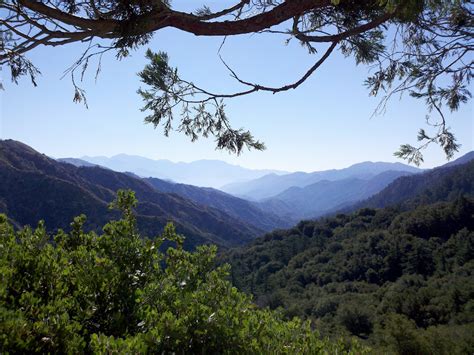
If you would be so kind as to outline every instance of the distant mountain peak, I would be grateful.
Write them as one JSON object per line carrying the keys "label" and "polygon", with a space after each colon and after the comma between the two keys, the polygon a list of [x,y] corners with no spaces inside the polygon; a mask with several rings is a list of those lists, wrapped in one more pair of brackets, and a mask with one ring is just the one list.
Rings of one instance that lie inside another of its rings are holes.
{"label": "distant mountain peak", "polygon": [[[362,161],[364,162],[356,163],[352,165],[345,169],[364,168],[377,168],[381,170],[385,170],[389,169],[394,170],[400,170],[414,172],[420,172],[424,170],[410,165],[404,164],[400,162],[391,162],[375,161],[377,162],[369,161]],[[344,170],[343,168],[338,170]]]}
{"label": "distant mountain peak", "polygon": [[272,174],[268,174],[257,179],[245,182],[227,185],[223,187],[223,191],[250,199],[259,200],[267,199],[277,195],[292,187],[304,187],[319,182],[323,180],[334,181],[351,178],[368,179],[386,171],[395,171],[413,173],[421,172],[423,170],[397,162],[377,162],[365,161],[363,162],[354,164],[346,168],[340,169],[333,169],[308,173],[302,172],[298,172],[281,175]]}
{"label": "distant mountain peak", "polygon": [[287,173],[282,171],[270,170],[263,170],[249,169],[219,160],[205,159],[189,162],[175,162],[163,159],[157,160],[134,155],[123,154],[119,154],[111,157],[105,157],[101,156],[95,157],[85,156],[80,159],[120,172],[128,171],[142,177],[151,177],[204,187],[209,187],[218,188],[231,182],[251,180],[262,176],[269,173]]}
{"label": "distant mountain peak", "polygon": [[441,201],[449,201],[461,195],[468,195],[472,196],[474,193],[474,152],[470,152],[452,162],[439,167],[428,170],[420,174],[414,174],[397,178],[376,194],[363,201],[344,207],[342,211],[352,211],[363,207],[380,208],[397,205],[401,205],[406,208],[421,203],[433,203]]}

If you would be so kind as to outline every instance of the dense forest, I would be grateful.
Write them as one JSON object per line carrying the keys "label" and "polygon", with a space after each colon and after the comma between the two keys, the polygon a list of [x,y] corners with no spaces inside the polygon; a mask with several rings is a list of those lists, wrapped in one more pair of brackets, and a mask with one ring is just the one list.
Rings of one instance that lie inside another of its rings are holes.
{"label": "dense forest", "polygon": [[[111,206],[122,210],[123,218],[104,225],[102,234],[84,231],[85,216],[74,218],[71,233],[59,232],[51,239],[43,222],[39,223],[36,229],[26,228],[15,232],[4,214],[0,216],[0,353],[87,353],[108,354],[171,353],[176,354],[197,353],[201,354],[214,353],[260,353],[283,354],[363,353],[367,350],[356,342],[333,342],[322,338],[305,323],[298,319],[285,322],[280,313],[257,309],[248,296],[240,292],[227,280],[228,270],[226,266],[215,268],[214,261],[216,246],[199,246],[195,252],[188,252],[183,247],[183,238],[177,235],[173,226],[169,224],[161,236],[153,240],[141,237],[136,227],[137,221],[132,209],[136,202],[134,192],[119,191],[116,201]],[[159,250],[164,240],[175,243],[164,253]]]}
{"label": "dense forest", "polygon": [[470,353],[474,347],[474,217],[474,199],[458,196],[454,201],[422,205],[408,211],[390,207],[382,209],[363,208],[350,215],[341,214],[316,221],[302,221],[293,229],[276,231],[256,240],[249,245],[229,252],[222,258],[232,266],[232,282],[240,289],[253,294],[258,305],[281,310],[289,318],[296,316],[311,320],[314,327],[324,335],[334,337],[342,335],[358,337],[378,352],[392,352],[404,354],[435,354]]}

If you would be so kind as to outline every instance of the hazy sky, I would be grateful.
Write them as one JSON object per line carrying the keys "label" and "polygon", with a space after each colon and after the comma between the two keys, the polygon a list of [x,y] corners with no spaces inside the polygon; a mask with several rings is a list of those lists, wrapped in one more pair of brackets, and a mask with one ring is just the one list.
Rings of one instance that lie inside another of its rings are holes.
{"label": "hazy sky", "polygon": [[[4,67],[2,74],[7,89],[1,93],[0,136],[22,141],[41,152],[54,157],[79,157],[85,155],[112,155],[124,153],[175,161],[189,161],[201,159],[218,159],[247,167],[310,171],[344,167],[360,161],[398,161],[392,154],[401,143],[416,143],[416,132],[423,126],[426,110],[423,103],[405,96],[399,101],[397,97],[391,101],[385,115],[370,118],[379,100],[368,96],[368,90],[362,85],[370,68],[355,65],[352,59],[346,59],[338,54],[332,56],[315,74],[296,90],[278,94],[258,93],[226,102],[228,115],[234,128],[244,127],[267,144],[266,152],[246,151],[238,158],[223,151],[216,151],[213,138],[192,143],[178,131],[165,138],[161,131],[143,123],[144,113],[140,111],[142,101],[135,91],[141,86],[137,74],[146,64],[144,54],[147,47],[168,52],[171,65],[177,66],[182,77],[217,92],[231,92],[242,88],[230,76],[216,54],[223,38],[202,38],[174,30],[166,30],[156,33],[150,44],[133,53],[131,57],[118,62],[111,52],[102,59],[102,70],[96,83],[94,79],[95,66],[91,65],[82,84],[87,93],[89,108],[73,103],[73,88],[69,77],[60,80],[63,73],[80,55],[82,47],[76,44],[60,48],[39,48],[28,56],[43,72],[35,89],[26,78],[17,86],[10,83],[8,74]],[[294,82],[318,59],[295,42],[285,45],[285,37],[272,35],[247,35],[227,39],[221,53],[226,61],[243,79],[268,85],[279,85]],[[471,101],[458,112],[448,115],[449,123],[462,146],[459,156],[473,149],[474,124]],[[446,163],[441,148],[434,146],[425,152],[426,168]]]}

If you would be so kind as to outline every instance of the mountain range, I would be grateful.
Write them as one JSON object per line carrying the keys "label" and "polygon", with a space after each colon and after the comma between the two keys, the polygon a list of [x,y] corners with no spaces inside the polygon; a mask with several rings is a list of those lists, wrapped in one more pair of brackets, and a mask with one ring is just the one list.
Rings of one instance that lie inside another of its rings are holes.
{"label": "mountain range", "polygon": [[281,217],[273,212],[266,212],[256,203],[233,196],[216,189],[211,188],[199,187],[191,185],[171,183],[167,181],[155,178],[146,178],[142,180],[147,182],[160,192],[177,194],[198,204],[211,207],[223,212],[233,217],[244,221],[264,231],[269,231],[276,228],[290,227],[292,221]]}
{"label": "mountain range", "polygon": [[[421,173],[399,177],[377,194],[342,211],[314,220],[301,221],[291,229],[274,231],[256,239],[245,245],[225,251],[219,262],[231,264],[231,280],[237,288],[253,295],[255,301],[260,307],[279,308],[287,318],[298,317],[311,321],[323,336],[355,336],[371,345],[373,353],[420,354],[471,354],[473,347],[473,314],[471,305],[474,298],[474,153],[469,154],[444,166]],[[392,343],[388,348],[387,341]]]}
{"label": "mountain range", "polygon": [[[400,177],[421,173],[425,170],[400,163],[374,162],[361,162],[343,169],[335,169],[308,173],[302,172],[288,173],[280,172],[267,174],[254,179],[227,184],[220,189],[226,193],[210,188],[201,188],[187,184],[176,183],[171,179],[146,178],[154,187],[163,192],[175,193],[194,202],[222,210],[234,217],[239,218],[263,230],[268,230],[272,227],[284,227],[296,223],[302,219],[311,219],[350,207],[373,196]],[[169,161],[155,161],[146,158],[121,154],[111,158],[97,157],[84,157],[80,159],[61,159],[77,166],[104,165],[111,169],[123,171],[135,177],[149,175],[150,171],[145,167],[152,167],[157,175],[168,177],[172,175],[178,180],[199,180],[199,176],[204,175],[208,178],[226,175],[228,180],[237,180],[241,178],[247,178],[252,174],[262,174],[269,171],[265,170],[254,171],[230,165],[220,161],[200,161],[189,163],[173,163]],[[473,157],[469,154],[458,159],[459,163],[467,161]],[[449,166],[457,163],[452,161],[445,166]],[[261,218],[263,212],[266,218]]]}
{"label": "mountain range", "polygon": [[299,172],[281,175],[270,174],[248,182],[232,184],[222,187],[226,192],[254,201],[261,209],[284,217],[295,223],[302,219],[313,219],[345,206],[351,205],[367,198],[379,192],[394,180],[402,176],[419,173],[423,170],[399,163],[373,162],[362,162],[343,169],[335,170],[320,171],[309,173]]}
{"label": "mountain range", "polygon": [[[264,231],[268,231],[277,228],[290,226],[291,222],[274,213],[265,213],[257,203],[245,200],[223,192],[217,189],[206,187],[200,187],[192,185],[177,183],[167,180],[150,177],[141,179],[147,182],[157,190],[164,193],[173,193],[190,200],[198,204],[218,209],[238,219],[240,219],[257,227]],[[88,166],[89,167],[94,166],[101,167],[100,165],[94,164],[81,159],[73,158],[64,158],[57,161],[68,163],[80,167]],[[141,178],[135,174],[127,171],[123,173],[139,179]]]}
{"label": "mountain range", "polygon": [[[136,177],[142,176],[162,192],[172,192],[197,203],[221,209],[233,216],[244,220],[264,230],[270,227],[281,227],[296,223],[302,219],[315,218],[339,207],[346,206],[367,198],[378,192],[398,177],[412,173],[417,173],[423,170],[399,163],[365,162],[356,164],[344,169],[335,169],[310,173],[298,172],[294,173],[272,172],[268,174],[269,170],[252,170],[230,165],[221,161],[204,160],[188,163],[175,163],[164,160],[153,160],[143,157],[121,154],[110,158],[100,157],[67,158],[59,160],[78,166],[87,166],[96,165],[123,172]],[[216,189],[204,189],[188,184],[176,183],[176,181],[191,181],[198,185],[216,185],[225,180],[235,181],[220,188],[227,193],[226,195]],[[262,211],[266,211],[266,218],[261,218]],[[233,195],[240,200],[232,200],[229,195]],[[253,179],[248,178],[258,175]]]}
{"label": "mountain range", "polygon": [[354,178],[367,180],[387,171],[396,171],[412,173],[417,173],[423,170],[411,166],[400,163],[372,162],[362,162],[343,169],[335,169],[308,173],[302,172],[297,172],[283,175],[269,174],[259,178],[250,181],[234,183],[223,186],[222,190],[228,193],[245,198],[255,200],[262,200],[267,198],[274,197],[288,189],[295,187],[304,187],[324,180],[331,181],[335,181]]}
{"label": "mountain range", "polygon": [[[340,206],[345,205],[352,204],[365,199],[377,193],[382,190],[393,181],[402,176],[411,175],[406,171],[395,171],[389,170],[376,175],[368,179],[353,177],[335,181],[323,180],[307,186],[301,187],[292,187],[273,197],[262,201],[258,204],[265,210],[272,211],[272,206],[279,205],[277,211],[291,217],[295,220],[308,219],[313,219],[322,215]],[[287,208],[282,210],[282,204]]]}
{"label": "mountain range", "polygon": [[283,174],[288,172],[273,170],[259,170],[249,169],[217,160],[201,160],[190,162],[174,162],[167,160],[155,160],[139,156],[120,154],[111,157],[99,156],[92,157],[86,156],[79,159],[75,158],[63,158],[58,160],[81,166],[88,164],[99,165],[120,172],[131,172],[142,177],[153,177],[180,183],[189,184],[198,186],[219,188],[224,185],[238,181],[241,182],[258,178],[270,173],[279,174]]}
{"label": "mountain range", "polygon": [[[459,168],[462,163],[470,162],[474,157],[472,152],[442,167],[425,171],[398,163],[359,163],[345,169],[281,175],[270,174],[240,185],[253,189],[267,181],[269,186],[261,186],[263,192],[259,192],[249,200],[244,199],[213,188],[195,186],[152,177],[141,178],[133,168],[123,165],[123,173],[80,159],[70,159],[57,161],[35,151],[23,143],[10,140],[0,141],[0,212],[6,212],[16,226],[35,223],[40,219],[44,219],[47,225],[53,228],[68,228],[73,217],[81,213],[87,213],[87,227],[98,227],[115,214],[107,208],[118,189],[134,189],[140,202],[137,209],[139,224],[143,232],[148,235],[157,235],[168,221],[174,221],[179,232],[186,235],[189,248],[204,243],[213,243],[226,247],[244,244],[264,233],[279,228],[287,228],[303,219],[312,219],[340,211],[350,211],[364,207],[382,207],[401,203],[431,186],[435,189],[438,183],[449,187],[450,196],[472,188],[473,180],[472,171],[464,167],[463,180],[459,178],[450,185],[442,179],[449,179],[449,171]],[[423,196],[425,201],[430,201],[430,196],[440,197],[431,191]],[[275,195],[258,200],[262,196],[268,195],[271,191],[280,191]],[[298,185],[285,188],[290,182]]]}
{"label": "mountain range", "polygon": [[[157,181],[150,182],[129,174],[121,173],[97,166],[78,167],[72,164],[59,162],[35,151],[25,144],[11,140],[2,140],[0,147],[0,212],[6,213],[16,226],[29,225],[34,226],[41,218],[49,228],[67,228],[74,217],[82,213],[87,215],[87,227],[96,228],[117,214],[108,209],[108,204],[113,200],[118,189],[132,189],[140,202],[137,208],[139,228],[150,237],[159,233],[168,221],[173,221],[177,227],[178,232],[185,235],[188,248],[205,243],[215,243],[225,247],[247,242],[265,231],[284,225],[278,218],[249,205],[244,201],[229,195],[226,199],[223,192],[218,192],[219,197],[226,200],[228,214],[223,209],[196,203],[196,199],[187,199],[175,193],[161,192],[153,185],[159,185]],[[259,227],[245,221],[245,215],[259,222]],[[243,216],[239,216],[238,210],[243,210]],[[161,182],[162,191],[166,182]],[[233,201],[238,205],[233,210]]]}

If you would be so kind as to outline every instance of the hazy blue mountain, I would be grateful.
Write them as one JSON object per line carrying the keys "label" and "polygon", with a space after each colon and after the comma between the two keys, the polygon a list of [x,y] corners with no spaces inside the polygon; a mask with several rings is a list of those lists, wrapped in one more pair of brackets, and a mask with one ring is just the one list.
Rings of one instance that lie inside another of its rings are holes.
{"label": "hazy blue mountain", "polygon": [[[301,219],[314,218],[325,214],[332,209],[343,204],[352,203],[365,199],[380,191],[393,181],[399,177],[410,174],[409,172],[403,171],[386,171],[369,179],[351,178],[333,181],[325,180],[303,187],[292,187],[279,194],[274,197],[260,202],[261,206],[271,211],[273,206],[279,201],[283,202],[287,208],[287,213],[295,219]],[[281,213],[283,211],[276,209]]]}
{"label": "hazy blue mountain", "polygon": [[155,177],[164,180],[170,180],[175,182],[200,186],[218,188],[231,182],[252,180],[270,173],[287,173],[273,170],[257,170],[249,169],[217,160],[201,160],[187,163],[183,162],[174,162],[167,160],[155,160],[142,157],[123,154],[120,154],[109,158],[101,156],[95,157],[91,157],[85,156],[80,159],[91,163],[96,164],[121,172],[132,172],[142,177]]}
{"label": "hazy blue mountain", "polygon": [[186,235],[186,246],[191,247],[204,243],[214,243],[223,246],[230,246],[242,244],[261,234],[263,230],[230,215],[219,209],[199,204],[173,193],[163,193],[158,191],[146,181],[121,173],[99,167],[77,167],[68,163],[62,163],[37,152],[23,143],[11,140],[0,141],[0,213],[6,213],[16,226],[28,224],[33,226],[41,219],[45,220],[47,227],[68,229],[73,217],[83,213],[87,215],[86,228],[98,228],[111,218],[117,217],[117,213],[109,210],[108,205],[115,197],[115,192],[119,189],[132,189],[141,203],[137,206],[138,224],[143,233],[152,237],[157,235],[168,221],[173,221],[177,227],[178,232]]}
{"label": "hazy blue mountain", "polygon": [[191,185],[173,183],[155,178],[147,178],[143,180],[148,182],[160,192],[174,193],[201,205],[212,207],[224,212],[231,216],[263,230],[268,231],[278,228],[282,228],[291,226],[293,221],[286,218],[278,217],[276,213],[266,212],[253,202],[238,198],[213,188],[198,187]]}
{"label": "hazy blue mountain", "polygon": [[387,171],[396,171],[412,173],[422,172],[422,170],[414,167],[399,163],[371,162],[362,162],[343,169],[337,169],[309,173],[299,172],[282,175],[270,174],[254,180],[240,183],[235,183],[224,186],[221,190],[234,195],[253,200],[261,200],[275,196],[292,187],[304,187],[324,180],[335,181],[353,178],[367,180],[372,178],[377,175]]}
{"label": "hazy blue mountain", "polygon": [[260,201],[250,201],[257,205],[261,209],[268,212],[268,213],[272,213],[277,215],[284,219],[289,221],[293,225],[300,221],[300,218],[297,217],[297,214],[293,208],[288,204],[281,200],[274,198],[271,198]]}

